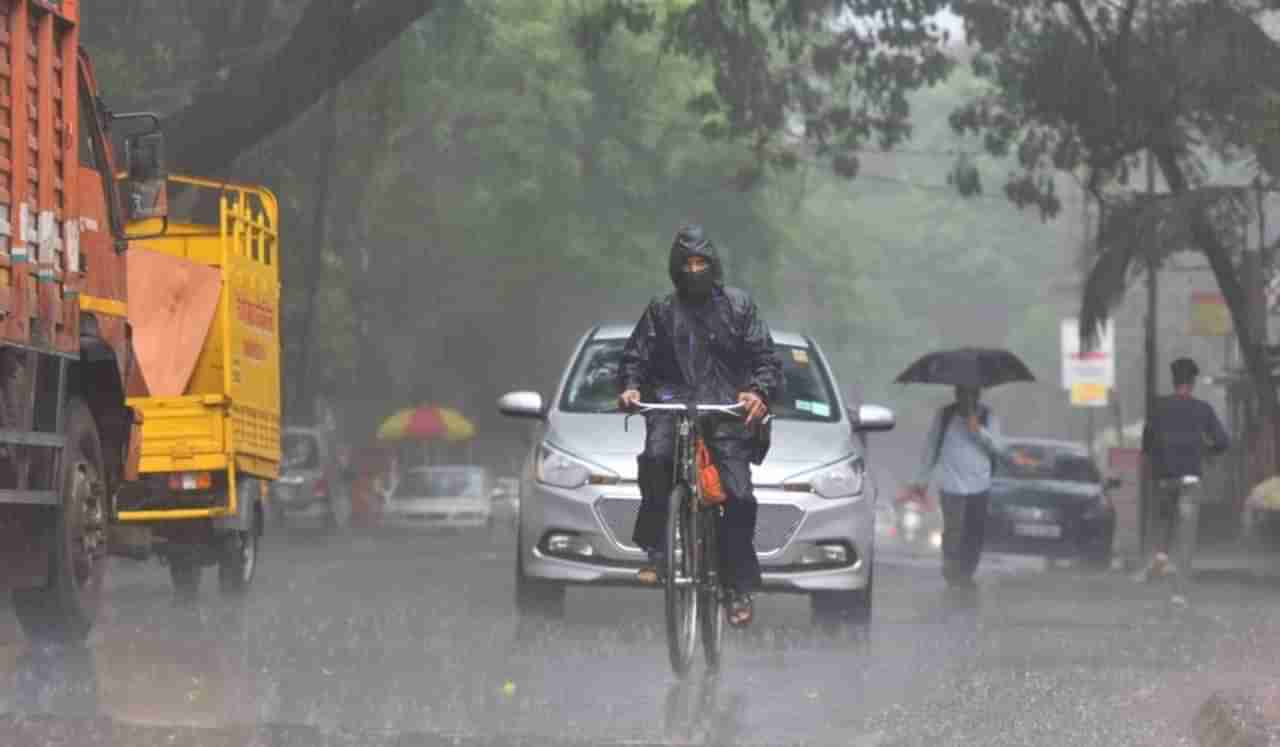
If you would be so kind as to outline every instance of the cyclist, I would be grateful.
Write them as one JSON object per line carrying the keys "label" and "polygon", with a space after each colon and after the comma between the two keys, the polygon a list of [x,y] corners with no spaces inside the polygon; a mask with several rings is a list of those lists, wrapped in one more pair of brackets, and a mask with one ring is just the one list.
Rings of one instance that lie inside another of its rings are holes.
{"label": "cyclist", "polygon": [[[740,627],[752,620],[751,591],[760,584],[761,574],[753,543],[757,510],[752,488],[749,462],[760,463],[767,448],[760,425],[780,384],[781,363],[774,350],[770,332],[748,293],[723,285],[721,263],[714,246],[699,225],[681,226],[670,249],[669,273],[676,292],[651,301],[626,344],[620,373],[621,401],[625,410],[641,401],[686,402],[692,399],[701,404],[742,403],[747,417],[712,416],[703,420],[702,432],[727,496],[720,531],[720,575],[728,592],[728,623]],[[665,570],[665,526],[669,495],[672,488],[675,442],[675,416],[669,412],[646,413],[646,444],[638,460],[638,478],[642,499],[632,539],[649,554],[649,563],[639,574],[641,582],[655,584]]]}

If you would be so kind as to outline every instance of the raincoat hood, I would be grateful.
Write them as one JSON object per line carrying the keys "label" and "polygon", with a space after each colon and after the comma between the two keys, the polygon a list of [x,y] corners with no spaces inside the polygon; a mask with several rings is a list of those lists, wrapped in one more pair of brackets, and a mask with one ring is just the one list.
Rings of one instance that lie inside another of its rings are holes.
{"label": "raincoat hood", "polygon": [[689,225],[680,228],[675,237],[670,251],[669,264],[669,275],[677,291],[684,293],[688,285],[689,275],[684,268],[689,256],[701,256],[707,259],[709,266],[704,272],[709,273],[712,284],[717,287],[721,287],[723,283],[723,272],[721,260],[715,247],[707,236],[701,226]]}

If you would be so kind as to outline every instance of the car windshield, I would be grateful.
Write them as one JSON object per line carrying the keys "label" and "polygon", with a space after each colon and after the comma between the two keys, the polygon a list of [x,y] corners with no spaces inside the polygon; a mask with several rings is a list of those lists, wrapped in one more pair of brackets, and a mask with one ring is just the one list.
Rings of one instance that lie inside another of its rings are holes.
{"label": "car windshield", "polygon": [[[772,404],[774,416],[784,419],[830,421],[839,420],[829,377],[820,359],[807,347],[775,345],[775,349],[781,359],[784,381],[781,393]],[[561,409],[566,412],[585,413],[617,413],[618,379],[625,340],[605,340],[588,344],[575,363],[561,403]]]}
{"label": "car windshield", "polygon": [[283,469],[305,470],[319,468],[319,443],[315,437],[304,433],[285,433],[282,438],[282,444],[283,459],[281,465]]}
{"label": "car windshield", "polygon": [[397,496],[403,498],[481,498],[485,496],[483,471],[477,470],[454,469],[411,470],[401,482],[397,490]]}
{"label": "car windshield", "polygon": [[1101,474],[1094,462],[1087,456],[1073,449],[1043,444],[1012,443],[1008,446],[1007,453],[997,466],[996,476],[1018,480],[1050,480],[1085,483],[1102,483]]}

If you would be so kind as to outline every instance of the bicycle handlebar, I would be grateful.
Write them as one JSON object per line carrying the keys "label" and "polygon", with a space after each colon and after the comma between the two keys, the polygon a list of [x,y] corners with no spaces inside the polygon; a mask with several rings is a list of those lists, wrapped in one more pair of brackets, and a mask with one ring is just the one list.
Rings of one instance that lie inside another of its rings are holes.
{"label": "bicycle handlebar", "polygon": [[[662,403],[654,403],[636,402],[635,409],[639,411],[651,410],[658,411],[688,411],[688,406],[684,404]],[[743,408],[744,404],[740,402],[729,405],[716,405],[700,404],[696,406],[697,412],[719,412],[729,414],[735,414]]]}

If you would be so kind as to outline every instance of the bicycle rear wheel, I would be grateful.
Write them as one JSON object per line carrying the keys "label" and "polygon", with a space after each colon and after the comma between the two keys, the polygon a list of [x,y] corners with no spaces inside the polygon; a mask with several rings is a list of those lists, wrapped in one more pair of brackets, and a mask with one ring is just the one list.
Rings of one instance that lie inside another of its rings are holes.
{"label": "bicycle rear wheel", "polygon": [[690,669],[696,644],[698,612],[698,588],[697,581],[699,577],[696,520],[690,504],[688,486],[679,483],[671,492],[666,526],[667,568],[665,583],[665,604],[669,658],[673,669],[678,676],[684,676]]}
{"label": "bicycle rear wheel", "polygon": [[703,564],[702,583],[698,585],[699,603],[698,609],[704,655],[708,668],[713,671],[718,670],[722,661],[721,651],[725,619],[724,602],[719,574],[719,509],[712,508],[703,511],[700,522],[702,539],[701,556]]}

